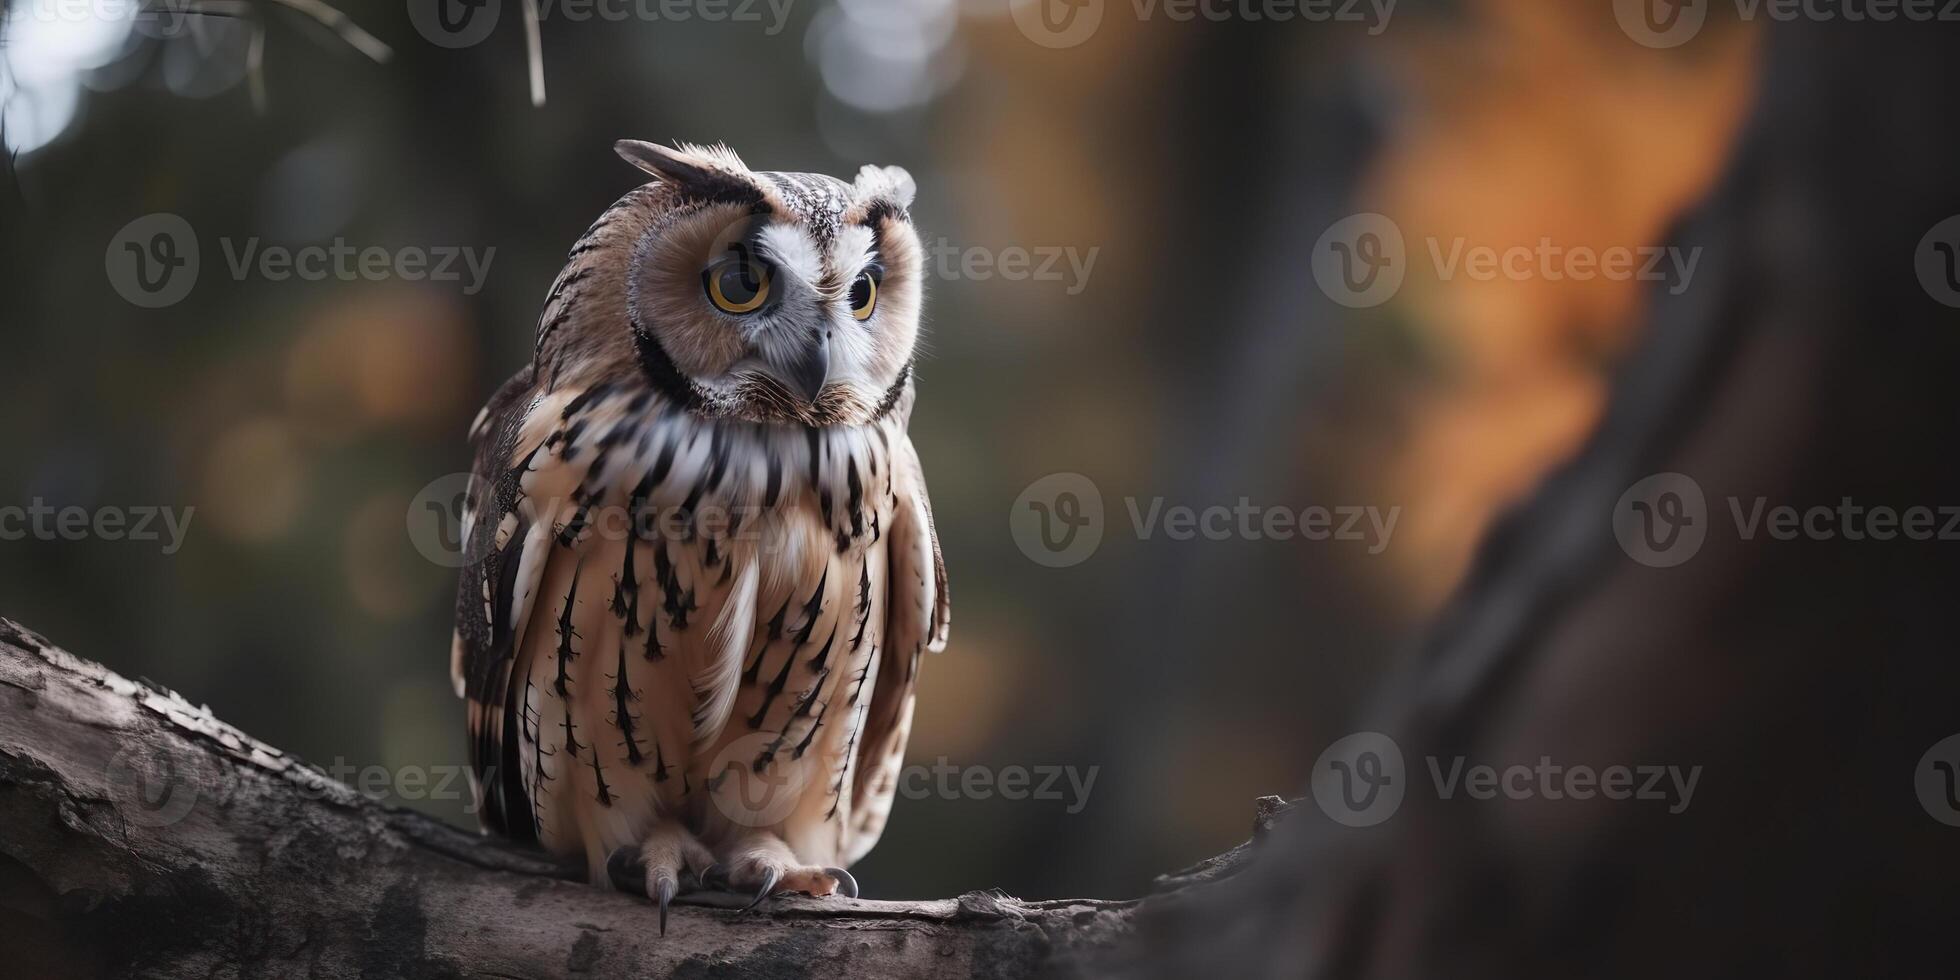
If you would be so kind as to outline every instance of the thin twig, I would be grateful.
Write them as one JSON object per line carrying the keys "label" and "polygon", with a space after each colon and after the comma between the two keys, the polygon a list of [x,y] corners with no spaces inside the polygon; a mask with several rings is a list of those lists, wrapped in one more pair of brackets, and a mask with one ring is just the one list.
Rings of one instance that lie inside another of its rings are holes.
{"label": "thin twig", "polygon": [[[357,25],[343,12],[319,0],[272,0],[313,19],[329,29],[343,42],[377,63],[386,63],[393,57],[392,49]],[[159,11],[171,14],[242,19],[256,14],[257,6],[248,0],[164,0],[160,3],[143,7],[143,14],[153,14]],[[248,89],[255,113],[262,116],[267,112],[268,100],[264,69],[266,30],[263,20],[255,16],[247,54]]]}
{"label": "thin twig", "polygon": [[542,107],[546,102],[541,45],[541,30],[538,0],[522,0],[525,23],[531,99],[534,107]]}
{"label": "thin twig", "polygon": [[267,112],[267,100],[263,60],[266,32],[263,22],[254,22],[253,32],[247,56],[248,80],[251,99],[256,114],[262,116]]}
{"label": "thin twig", "polygon": [[377,63],[387,63],[393,56],[392,49],[357,25],[343,12],[319,0],[272,0],[313,18],[331,30],[346,43]]}

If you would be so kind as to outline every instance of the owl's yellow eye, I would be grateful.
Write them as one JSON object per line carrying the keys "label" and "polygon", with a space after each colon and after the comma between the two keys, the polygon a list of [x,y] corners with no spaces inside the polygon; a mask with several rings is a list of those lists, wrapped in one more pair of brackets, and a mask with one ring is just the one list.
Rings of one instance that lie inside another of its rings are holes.
{"label": "owl's yellow eye", "polygon": [[849,295],[852,313],[855,318],[861,321],[869,318],[875,309],[878,292],[878,279],[870,270],[861,273],[852,284]]}
{"label": "owl's yellow eye", "polygon": [[735,248],[730,258],[715,263],[702,273],[705,290],[712,303],[723,312],[739,315],[752,312],[760,308],[768,299],[772,277],[772,267],[767,263],[753,258],[746,248]]}

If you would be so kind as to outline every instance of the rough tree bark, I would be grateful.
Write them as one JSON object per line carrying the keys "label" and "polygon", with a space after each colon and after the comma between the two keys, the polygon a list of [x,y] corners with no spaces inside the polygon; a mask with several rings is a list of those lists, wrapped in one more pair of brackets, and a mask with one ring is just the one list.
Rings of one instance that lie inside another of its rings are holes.
{"label": "rough tree bark", "polygon": [[[383,806],[238,731],[167,690],[133,682],[63,651],[26,629],[0,618],[0,935],[7,936],[5,975],[30,977],[447,976],[869,976],[1010,978],[1088,973],[1090,961],[1127,936],[1135,909],[1226,877],[1247,863],[1249,845],[1163,882],[1160,897],[1136,901],[1076,900],[1025,902],[991,891],[926,903],[780,897],[747,914],[738,895],[684,895],[663,938],[647,901],[577,882],[583,872],[409,811]],[[1254,834],[1268,828],[1281,803],[1263,799]]]}

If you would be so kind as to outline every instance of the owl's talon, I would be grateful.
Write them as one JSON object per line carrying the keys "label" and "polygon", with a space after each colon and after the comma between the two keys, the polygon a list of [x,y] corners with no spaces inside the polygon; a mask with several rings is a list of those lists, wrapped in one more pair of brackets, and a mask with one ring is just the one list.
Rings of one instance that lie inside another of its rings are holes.
{"label": "owl's talon", "polygon": [[659,924],[662,937],[666,934],[669,907],[678,889],[678,884],[675,878],[668,876],[661,876],[654,887],[654,895],[659,907]]}
{"label": "owl's talon", "polygon": [[618,847],[609,854],[604,863],[605,878],[615,889],[643,897],[657,904],[661,935],[666,935],[670,905],[680,893],[695,890],[695,875],[691,869],[706,868],[713,863],[712,855],[682,824],[670,819],[661,819],[649,829],[641,844]]}
{"label": "owl's talon", "polygon": [[612,852],[607,861],[606,868],[609,879],[617,890],[633,894],[646,894],[646,864],[638,847],[622,846]]}
{"label": "owl's talon", "polygon": [[856,899],[859,894],[859,887],[854,877],[846,869],[835,867],[827,867],[822,869],[837,881],[837,891],[847,898]]}
{"label": "owl's talon", "polygon": [[763,882],[755,897],[742,911],[752,910],[773,893],[777,884],[781,877],[781,873],[777,868],[770,867],[763,870]]}

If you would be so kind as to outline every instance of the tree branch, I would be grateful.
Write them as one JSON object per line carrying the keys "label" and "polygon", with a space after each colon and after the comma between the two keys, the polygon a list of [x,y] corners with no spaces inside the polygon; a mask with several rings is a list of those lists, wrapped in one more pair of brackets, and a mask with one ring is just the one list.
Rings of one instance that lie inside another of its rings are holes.
{"label": "tree branch", "polygon": [[[994,891],[923,903],[778,897],[752,913],[733,912],[738,896],[707,893],[681,897],[667,937],[660,936],[648,902],[578,882],[582,870],[410,811],[379,804],[158,686],[131,681],[65,652],[18,625],[0,618],[0,932],[23,939],[16,961],[31,976],[201,977],[215,975],[529,976],[727,973],[763,977],[800,975],[817,961],[844,975],[900,975],[917,978],[1076,975],[1127,935],[1142,900],[1022,901]],[[1163,881],[1166,891],[1206,884],[1238,871],[1252,851],[1242,848]],[[1285,805],[1272,797],[1261,802],[1259,826],[1270,827]]]}

